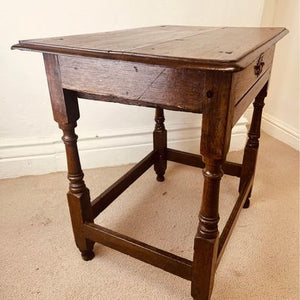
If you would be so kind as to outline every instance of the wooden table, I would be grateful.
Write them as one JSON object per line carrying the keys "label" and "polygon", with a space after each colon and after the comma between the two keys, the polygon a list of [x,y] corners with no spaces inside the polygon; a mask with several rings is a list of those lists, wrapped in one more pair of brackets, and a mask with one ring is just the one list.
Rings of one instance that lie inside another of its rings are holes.
{"label": "wooden table", "polygon": [[[38,51],[43,53],[54,117],[62,130],[67,156],[69,187],[68,200],[76,244],[85,260],[94,258],[93,243],[98,242],[191,281],[191,293],[194,299],[209,299],[211,295],[215,272],[242,207],[248,207],[254,176],[260,134],[261,116],[270,75],[275,45],[288,31],[283,28],[247,28],[172,26],[151,27],[92,34],[20,41],[13,49]],[[94,218],[113,202],[121,193],[153,165],[159,181],[163,181],[168,160],[196,167],[203,168],[204,182],[203,193],[199,217],[199,226],[196,230],[193,261],[179,257],[103,227],[94,223]],[[153,135],[153,151],[110,187],[91,202],[89,192],[85,185],[77,147],[77,137],[74,130],[79,116],[78,97],[88,99],[151,107],[155,108],[155,127]],[[164,125],[164,109],[203,114],[200,151],[201,156],[167,148],[167,132]],[[232,128],[253,100],[255,98],[253,115],[242,164],[226,161]],[[239,196],[223,231],[220,236],[218,229],[219,213],[218,208],[220,183],[223,173],[240,177]]]}

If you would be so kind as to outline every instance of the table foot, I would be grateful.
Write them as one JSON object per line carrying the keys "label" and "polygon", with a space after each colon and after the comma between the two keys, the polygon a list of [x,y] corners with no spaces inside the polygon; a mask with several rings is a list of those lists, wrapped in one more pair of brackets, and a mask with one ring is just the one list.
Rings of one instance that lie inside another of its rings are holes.
{"label": "table foot", "polygon": [[165,179],[166,178],[162,175],[157,175],[156,180],[160,182],[163,182]]}
{"label": "table foot", "polygon": [[75,132],[76,121],[72,123],[58,124],[63,131],[63,135],[62,139],[65,145],[67,158],[69,189],[67,196],[73,231],[76,244],[80,251],[84,260],[91,260],[94,256],[93,250],[94,242],[88,239],[86,239],[82,231],[82,228],[85,222],[93,223],[93,214],[90,199],[90,193],[83,180],[84,175],[82,171],[79,156],[77,145],[77,136]]}
{"label": "table foot", "polygon": [[194,241],[194,253],[192,271],[191,290],[191,294],[195,299],[204,300],[209,300],[212,292],[213,285],[216,268],[217,252],[218,254],[219,236],[218,228],[219,216],[218,210],[220,181],[223,175],[222,166],[222,160],[217,160],[206,158],[205,163],[205,169],[203,170],[204,180],[203,196],[199,216],[199,224]]}
{"label": "table foot", "polygon": [[243,207],[245,209],[249,208],[250,206],[250,198],[247,198],[247,199],[244,204]]}
{"label": "table foot", "polygon": [[244,209],[246,209],[250,207],[250,201],[252,190],[252,188],[251,188],[249,193],[248,194],[247,198],[243,206]]}
{"label": "table foot", "polygon": [[81,251],[81,255],[83,260],[87,261],[92,260],[95,256],[94,252],[91,250],[84,250],[86,251]]}

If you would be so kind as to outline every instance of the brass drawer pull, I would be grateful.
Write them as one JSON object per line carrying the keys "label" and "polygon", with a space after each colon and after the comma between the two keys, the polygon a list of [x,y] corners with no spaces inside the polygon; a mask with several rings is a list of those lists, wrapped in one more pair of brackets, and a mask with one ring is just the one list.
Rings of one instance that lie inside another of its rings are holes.
{"label": "brass drawer pull", "polygon": [[254,72],[257,77],[262,73],[263,68],[265,64],[263,61],[263,56],[264,54],[262,53],[259,58],[256,65],[254,67]]}

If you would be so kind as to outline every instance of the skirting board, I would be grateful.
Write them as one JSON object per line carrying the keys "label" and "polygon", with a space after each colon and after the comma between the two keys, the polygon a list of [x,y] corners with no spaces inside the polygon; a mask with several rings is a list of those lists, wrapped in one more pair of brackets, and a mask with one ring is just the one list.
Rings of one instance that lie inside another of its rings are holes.
{"label": "skirting board", "polygon": [[[298,151],[300,151],[300,132],[290,126],[284,122],[278,119],[267,113],[263,113],[262,120],[262,126],[261,126],[263,131],[273,137],[290,146]],[[250,108],[246,111],[245,115],[248,120],[251,120],[253,110],[254,109]]]}
{"label": "skirting board", "polygon": [[[111,166],[134,163],[143,158],[146,154],[152,150],[152,128],[133,128],[114,131],[103,131],[100,136],[87,137],[79,136],[78,145],[83,169]],[[66,162],[63,142],[59,139],[35,140],[22,140],[18,139],[13,141],[2,142],[0,148],[0,178],[9,178],[27,175],[37,175],[66,170]],[[185,151],[199,153],[200,137],[201,128],[193,124],[167,124],[168,136],[168,147]],[[246,126],[247,122],[246,118],[241,118],[238,123],[233,129],[230,150],[233,151],[241,150],[244,146],[246,140],[247,132]]]}

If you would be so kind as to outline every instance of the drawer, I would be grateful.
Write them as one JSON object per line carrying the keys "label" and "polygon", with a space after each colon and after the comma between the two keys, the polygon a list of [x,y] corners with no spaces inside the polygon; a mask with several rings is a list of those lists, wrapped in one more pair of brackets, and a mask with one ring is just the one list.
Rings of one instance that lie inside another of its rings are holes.
{"label": "drawer", "polygon": [[274,46],[266,51],[260,54],[255,61],[243,70],[239,72],[233,73],[232,84],[232,101],[234,102],[235,106],[247,92],[263,75],[272,65],[273,58],[274,52],[275,47]]}
{"label": "drawer", "polygon": [[243,114],[245,111],[253,101],[254,99],[264,86],[270,78],[271,68],[268,68],[258,80],[248,91],[242,98],[234,107],[233,120],[232,126],[234,126],[239,119]]}

